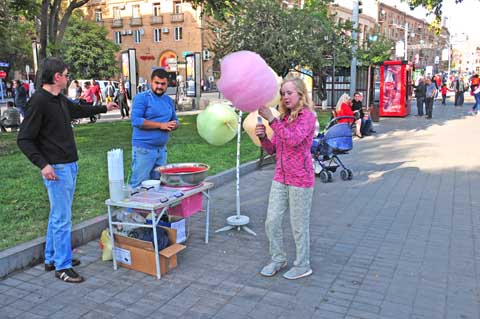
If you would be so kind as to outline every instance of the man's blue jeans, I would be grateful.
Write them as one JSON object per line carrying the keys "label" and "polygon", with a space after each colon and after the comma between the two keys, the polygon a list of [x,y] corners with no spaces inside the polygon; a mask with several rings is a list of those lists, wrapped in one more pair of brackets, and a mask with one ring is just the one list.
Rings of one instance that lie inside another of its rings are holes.
{"label": "man's blue jeans", "polygon": [[52,165],[58,178],[57,180],[47,180],[43,177],[44,185],[46,186],[50,203],[50,212],[46,236],[45,255],[45,263],[50,264],[54,261],[56,270],[66,269],[72,267],[71,228],[72,206],[75,189],[78,166],[76,162],[64,164],[54,164]]}
{"label": "man's blue jeans", "polygon": [[166,165],[167,161],[167,150],[165,146],[156,148],[154,149],[150,149],[133,146],[132,149],[132,174],[130,180],[130,184],[133,189],[140,186],[143,181],[153,179],[160,179],[160,174],[154,170],[160,166]]}

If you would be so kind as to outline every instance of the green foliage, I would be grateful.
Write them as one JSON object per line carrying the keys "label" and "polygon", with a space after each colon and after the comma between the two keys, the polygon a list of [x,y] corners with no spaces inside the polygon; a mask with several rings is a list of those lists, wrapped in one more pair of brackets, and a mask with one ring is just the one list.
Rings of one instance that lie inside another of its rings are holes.
{"label": "green foliage", "polygon": [[16,1],[0,0],[0,60],[6,61],[10,62],[12,70],[18,69],[23,70],[26,64],[33,65],[33,61],[31,41],[31,37],[34,33],[34,26],[32,21],[25,20],[24,16],[31,12],[33,12],[35,7],[31,8],[27,5],[31,5],[30,1]]}
{"label": "green foliage", "polygon": [[91,78],[108,79],[118,73],[118,66],[115,57],[115,53],[119,51],[120,47],[107,38],[107,31],[102,27],[93,22],[84,20],[78,15],[73,15],[70,19],[61,48],[62,56],[64,60],[69,66],[69,70],[73,78]]}
{"label": "green foliage", "polygon": [[394,42],[391,40],[376,34],[377,40],[373,41],[368,40],[363,47],[359,47],[357,51],[358,58],[360,62],[364,65],[371,65],[378,64],[391,58]]}
{"label": "green foliage", "polygon": [[233,17],[232,13],[236,11],[239,6],[240,0],[228,0],[224,1],[212,0],[191,0],[187,2],[190,2],[195,9],[198,5],[202,7],[202,12],[207,15],[214,17],[218,21],[227,21]]}
{"label": "green foliage", "polygon": [[[418,7],[423,7],[429,11],[429,14],[435,15],[435,20],[431,23],[432,28],[436,29],[437,32],[440,32],[441,28],[441,22],[443,13],[442,9],[444,0],[406,0],[406,1],[412,10]],[[463,0],[454,0],[457,5],[463,3]]]}
{"label": "green foliage", "polygon": [[286,73],[294,65],[306,65],[316,68],[328,63],[324,58],[325,54],[330,50],[329,45],[324,39],[326,35],[338,32],[326,9],[329,0],[314,0],[306,1],[304,9],[297,8],[281,9],[279,2],[275,0],[244,0],[229,15],[234,17],[222,23],[212,23],[210,27],[216,35],[211,44],[212,49],[216,52],[216,57],[220,58],[229,53],[241,50],[250,50],[259,53],[278,74]]}

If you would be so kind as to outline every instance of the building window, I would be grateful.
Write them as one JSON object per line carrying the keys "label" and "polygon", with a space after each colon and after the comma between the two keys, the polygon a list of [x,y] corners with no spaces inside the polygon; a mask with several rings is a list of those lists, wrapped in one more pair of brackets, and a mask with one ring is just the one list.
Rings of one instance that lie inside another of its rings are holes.
{"label": "building window", "polygon": [[140,15],[140,5],[132,5],[132,18],[138,18],[142,17]]}
{"label": "building window", "polygon": [[182,13],[182,5],[181,1],[174,1],[173,4],[173,12],[174,14],[178,14]]}
{"label": "building window", "polygon": [[121,19],[121,11],[120,7],[113,7],[113,18],[114,20]]}
{"label": "building window", "polygon": [[174,32],[174,39],[175,41],[179,41],[182,40],[183,36],[182,38],[182,27],[175,27]]}
{"label": "building window", "polygon": [[97,22],[101,22],[102,20],[102,10],[100,9],[95,9],[95,21]]}
{"label": "building window", "polygon": [[160,42],[161,40],[161,29],[157,28],[158,29],[154,29],[153,36],[154,34],[154,42]]}
{"label": "building window", "polygon": [[141,41],[141,31],[139,30],[134,30],[133,34],[134,38],[134,43],[140,43]]}
{"label": "building window", "polygon": [[115,44],[120,45],[122,42],[122,36],[120,31],[116,31],[115,33],[114,31],[114,38]]}
{"label": "building window", "polygon": [[153,16],[160,16],[161,14],[161,4],[159,3],[153,3]]}

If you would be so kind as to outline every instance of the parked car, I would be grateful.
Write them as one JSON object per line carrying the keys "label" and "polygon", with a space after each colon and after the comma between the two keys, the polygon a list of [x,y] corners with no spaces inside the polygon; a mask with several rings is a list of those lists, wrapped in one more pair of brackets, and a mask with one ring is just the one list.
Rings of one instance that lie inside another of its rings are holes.
{"label": "parked car", "polygon": [[[109,81],[107,80],[96,80],[100,87],[102,95],[102,97],[105,101],[106,97],[106,87]],[[76,90],[74,82],[72,81],[69,86],[68,89],[68,97],[73,98],[75,98],[76,92]],[[79,84],[83,91],[85,81],[86,82],[90,82],[92,80],[87,80],[81,79],[83,80],[77,80]],[[119,89],[119,82],[115,81],[111,81],[114,87],[116,93]]]}

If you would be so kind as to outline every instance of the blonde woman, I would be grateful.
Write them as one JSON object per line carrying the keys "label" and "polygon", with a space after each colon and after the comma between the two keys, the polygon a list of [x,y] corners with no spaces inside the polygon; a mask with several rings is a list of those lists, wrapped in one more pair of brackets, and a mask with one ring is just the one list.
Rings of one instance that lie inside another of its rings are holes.
{"label": "blonde woman", "polygon": [[314,135],[316,118],[312,105],[308,99],[306,87],[303,81],[298,78],[287,78],[282,82],[281,89],[280,117],[276,119],[268,107],[259,108],[259,114],[269,122],[274,133],[270,141],[266,135],[265,125],[257,125],[256,134],[260,139],[264,150],[270,154],[276,153],[276,164],[275,173],[271,187],[267,215],[265,223],[266,234],[270,244],[271,262],[262,269],[260,274],[267,277],[274,276],[278,271],[287,266],[287,257],[283,242],[283,234],[282,223],[285,212],[289,208],[292,231],[296,247],[296,258],[291,269],[282,275],[287,279],[298,279],[313,274],[310,265],[310,246],[309,227],[311,206],[314,184],[314,175],[310,148]]}
{"label": "blonde woman", "polygon": [[[338,120],[339,123],[353,123],[354,121],[354,114],[352,108],[352,102],[350,96],[346,94],[343,94],[339,99],[336,106],[335,113],[336,113],[336,117],[345,116],[349,116],[353,117],[351,119],[347,118]],[[360,125],[356,125],[356,136],[360,138],[364,138],[363,137],[360,130]]]}

